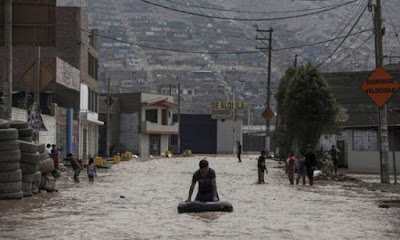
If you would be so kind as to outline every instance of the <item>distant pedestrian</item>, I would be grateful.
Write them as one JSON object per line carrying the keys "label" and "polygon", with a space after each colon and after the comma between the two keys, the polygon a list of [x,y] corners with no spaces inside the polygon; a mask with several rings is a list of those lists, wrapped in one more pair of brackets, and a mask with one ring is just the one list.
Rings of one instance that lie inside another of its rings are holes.
{"label": "distant pedestrian", "polygon": [[264,170],[268,175],[268,171],[266,165],[266,153],[265,151],[261,151],[261,154],[258,159],[258,165],[257,163],[258,171],[258,184],[262,184],[265,183],[264,176]]}
{"label": "distant pedestrian", "polygon": [[329,152],[329,153],[331,157],[331,159],[333,163],[335,175],[337,175],[338,161],[338,155],[340,152],[341,151],[334,146],[336,145],[332,145],[332,147],[330,151]]}
{"label": "distant pedestrian", "polygon": [[316,164],[316,157],[314,153],[313,154],[313,149],[311,145],[307,145],[306,150],[307,151],[305,155],[305,164],[306,168],[307,176],[308,177],[310,186],[313,186],[313,178],[314,168]]}
{"label": "distant pedestrian", "polygon": [[300,184],[299,183],[300,178],[302,178],[303,185],[305,185],[305,163],[304,152],[302,151],[300,151],[299,156],[296,167],[297,171],[296,185]]}
{"label": "distant pedestrian", "polygon": [[73,177],[75,182],[79,182],[79,176],[82,169],[82,165],[79,162],[73,155],[72,153],[69,153],[66,159],[70,161],[74,172],[74,176]]}
{"label": "distant pedestrian", "polygon": [[89,183],[93,183],[94,181],[94,177],[97,176],[96,166],[94,166],[94,159],[92,158],[90,158],[89,161],[87,168],[87,172],[89,180]]}
{"label": "distant pedestrian", "polygon": [[59,167],[59,150],[57,149],[55,144],[52,145],[51,154],[51,158],[53,159],[55,168],[58,169]]}
{"label": "distant pedestrian", "polygon": [[294,183],[294,173],[295,159],[293,151],[290,151],[289,154],[289,156],[287,160],[287,172],[290,183],[292,186]]}
{"label": "distant pedestrian", "polygon": [[241,160],[242,146],[238,140],[237,145],[237,155],[239,162],[243,162]]}
{"label": "distant pedestrian", "polygon": [[45,150],[49,157],[51,157],[51,144],[47,144],[46,147],[46,149]]}

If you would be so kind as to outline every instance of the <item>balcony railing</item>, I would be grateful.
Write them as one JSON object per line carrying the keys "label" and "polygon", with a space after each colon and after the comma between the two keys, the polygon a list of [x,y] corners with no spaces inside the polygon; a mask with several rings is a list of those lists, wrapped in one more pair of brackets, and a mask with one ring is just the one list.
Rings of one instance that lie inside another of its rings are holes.
{"label": "balcony railing", "polygon": [[162,125],[157,123],[153,123],[148,121],[143,121],[141,125],[141,133],[148,134],[178,134],[179,132],[179,124],[177,123],[173,123],[170,125]]}

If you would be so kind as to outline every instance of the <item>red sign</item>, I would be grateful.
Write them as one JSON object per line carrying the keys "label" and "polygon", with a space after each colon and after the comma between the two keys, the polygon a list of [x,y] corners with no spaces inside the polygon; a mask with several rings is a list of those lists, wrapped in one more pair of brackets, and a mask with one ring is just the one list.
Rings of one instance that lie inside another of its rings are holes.
{"label": "red sign", "polygon": [[362,85],[361,88],[375,103],[381,109],[386,103],[397,91],[400,87],[400,85],[382,66],[378,66],[376,69],[368,78]]}
{"label": "red sign", "polygon": [[267,120],[267,121],[271,119],[275,116],[274,112],[269,109],[265,109],[261,115],[263,116],[263,118]]}

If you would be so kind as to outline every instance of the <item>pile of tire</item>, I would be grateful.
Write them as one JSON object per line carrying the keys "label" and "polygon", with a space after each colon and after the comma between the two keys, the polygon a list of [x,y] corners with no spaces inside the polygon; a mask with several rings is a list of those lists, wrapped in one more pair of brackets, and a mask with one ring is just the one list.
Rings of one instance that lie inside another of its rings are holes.
{"label": "pile of tire", "polygon": [[20,165],[21,153],[19,149],[18,134],[17,129],[11,128],[9,122],[5,120],[0,119],[0,199],[20,199],[23,197],[22,186],[22,173],[20,169]]}
{"label": "pile of tire", "polygon": [[22,190],[24,194],[24,197],[29,197],[33,195],[39,193],[39,187],[41,179],[41,173],[39,170],[39,161],[46,159],[47,155],[45,152],[45,144],[39,144],[39,145],[32,143],[19,140],[20,145],[21,157],[20,165],[22,173]]}
{"label": "pile of tire", "polygon": [[32,142],[33,136],[33,129],[29,126],[28,122],[20,121],[10,121],[9,123],[11,128],[15,128],[18,129],[18,139],[22,141],[31,142]]}
{"label": "pile of tire", "polygon": [[[33,128],[29,127],[28,122],[18,121],[10,121],[10,127],[18,129],[19,148],[21,152],[20,167],[22,174],[22,189],[24,197],[31,197],[33,194],[32,190],[33,188],[33,182],[35,178],[35,174],[39,171],[39,162],[42,157],[38,152],[38,145],[32,143],[33,133]],[[39,192],[38,188],[35,194]]]}

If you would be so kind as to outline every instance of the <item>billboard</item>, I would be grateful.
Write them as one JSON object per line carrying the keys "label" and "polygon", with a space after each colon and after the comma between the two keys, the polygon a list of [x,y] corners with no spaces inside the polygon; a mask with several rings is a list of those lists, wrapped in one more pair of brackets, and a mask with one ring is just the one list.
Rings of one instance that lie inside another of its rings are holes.
{"label": "billboard", "polygon": [[[213,102],[211,105],[211,114],[212,119],[232,119],[233,117],[233,106],[234,106],[233,102],[225,102],[219,101],[221,102]],[[236,107],[235,109],[236,113],[236,117],[244,115],[243,114],[243,112],[245,108],[245,106],[244,102],[236,102]]]}
{"label": "billboard", "polygon": [[[12,41],[14,46],[55,46],[56,15],[56,0],[12,0]],[[0,46],[4,45],[4,8],[5,0],[0,0]]]}

